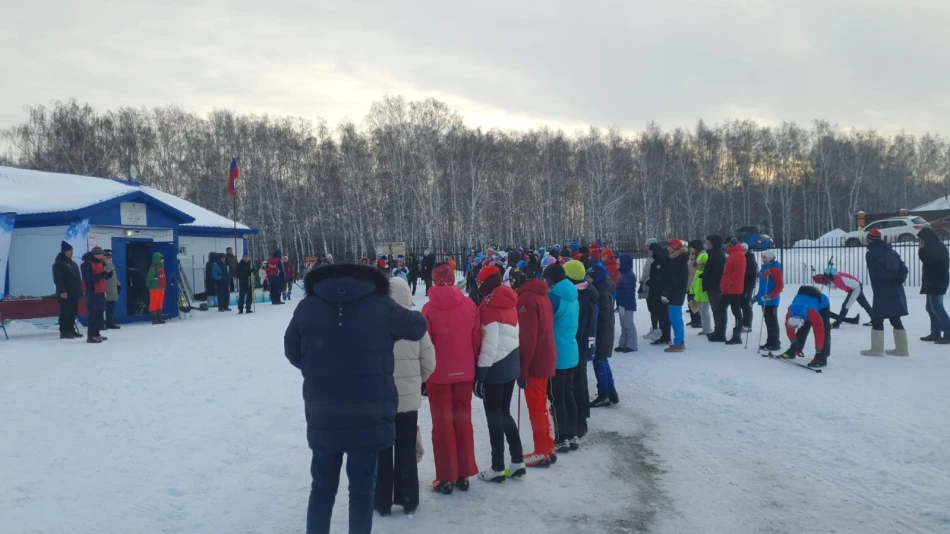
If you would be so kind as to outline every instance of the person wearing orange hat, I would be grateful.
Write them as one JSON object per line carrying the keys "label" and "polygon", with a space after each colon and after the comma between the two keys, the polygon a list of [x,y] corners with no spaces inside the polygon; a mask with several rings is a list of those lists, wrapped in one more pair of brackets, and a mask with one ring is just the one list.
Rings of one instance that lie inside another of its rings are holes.
{"label": "person wearing orange hat", "polygon": [[682,308],[685,303],[689,273],[689,260],[688,249],[685,243],[681,240],[674,238],[668,241],[668,256],[663,277],[664,284],[661,300],[668,308],[668,315],[672,330],[672,343],[664,352],[683,352],[685,348],[685,328]]}

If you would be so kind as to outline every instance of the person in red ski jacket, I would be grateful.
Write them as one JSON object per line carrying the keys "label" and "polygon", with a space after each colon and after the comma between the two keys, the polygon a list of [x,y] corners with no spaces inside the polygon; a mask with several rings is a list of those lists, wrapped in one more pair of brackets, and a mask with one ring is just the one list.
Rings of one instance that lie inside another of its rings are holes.
{"label": "person in red ski jacket", "polygon": [[551,465],[554,446],[547,395],[549,379],[554,377],[556,369],[556,353],[553,326],[553,310],[546,283],[532,274],[517,270],[510,275],[511,287],[518,295],[519,351],[521,370],[519,385],[524,390],[532,429],[535,452],[525,456],[525,464],[529,467],[547,467]]}
{"label": "person in red ski jacket", "polygon": [[727,258],[720,284],[720,290],[722,294],[720,305],[721,309],[720,315],[725,317],[725,311],[730,308],[736,321],[732,338],[726,342],[725,336],[726,322],[717,325],[717,330],[714,336],[716,341],[724,341],[728,344],[741,344],[742,327],[743,323],[742,302],[745,285],[746,263],[745,250],[735,237],[731,237],[726,244]]}
{"label": "person in red ski jacket", "polygon": [[[482,342],[477,362],[474,392],[483,402],[488,425],[492,459],[491,468],[479,473],[480,480],[503,483],[507,477],[522,478],[526,476],[522,445],[517,425],[510,411],[511,400],[520,372],[517,296],[511,288],[503,285],[501,273],[497,266],[492,265],[482,269],[477,277],[479,294],[484,298],[479,308]],[[512,460],[507,470],[504,465],[505,454],[504,445],[507,440]]]}
{"label": "person in red ski jacket", "polygon": [[283,288],[283,300],[287,301],[291,300],[291,294],[296,278],[296,271],[293,263],[289,259],[289,257],[285,255],[282,260],[283,261],[283,265],[285,281],[285,288]]}
{"label": "person in red ski jacket", "polygon": [[481,324],[477,307],[471,299],[467,298],[455,284],[455,274],[447,263],[439,263],[432,271],[433,286],[429,293],[429,302],[422,308],[422,315],[428,320],[428,331],[436,351],[436,368],[426,383],[432,422],[433,457],[436,469],[436,478],[432,488],[446,495],[451,494],[456,486],[465,492],[469,487],[468,478],[478,473],[474,450],[471,401],[475,377],[476,357],[481,348]]}

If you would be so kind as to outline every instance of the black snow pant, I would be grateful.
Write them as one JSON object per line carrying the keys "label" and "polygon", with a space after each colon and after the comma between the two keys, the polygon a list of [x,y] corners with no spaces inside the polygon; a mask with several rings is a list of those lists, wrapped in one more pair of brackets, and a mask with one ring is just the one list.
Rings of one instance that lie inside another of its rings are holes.
{"label": "black snow pant", "polygon": [[781,347],[780,330],[777,314],[778,316],[778,308],[774,306],[763,307],[764,320],[767,336],[766,346],[777,350]]}
{"label": "black snow pant", "polygon": [[239,280],[239,296],[237,304],[238,311],[246,311],[250,312],[252,307],[252,294],[249,281],[245,280]]}
{"label": "black snow pant", "polygon": [[393,504],[400,505],[407,511],[413,511],[419,506],[419,485],[416,455],[416,441],[418,417],[418,411],[397,413],[395,421],[396,433],[396,440],[394,445],[380,451],[378,462],[375,495],[375,509],[381,513],[389,512]]}
{"label": "black snow pant", "polygon": [[707,292],[711,309],[713,314],[713,337],[715,338],[721,335],[724,336],[727,321],[726,314],[726,310],[722,306],[722,295],[720,291],[714,291],[711,290]]}
{"label": "black snow pant", "polygon": [[432,282],[431,278],[425,278],[424,280],[426,291],[426,296],[428,296],[430,288],[432,287]]}
{"label": "black snow pant", "polygon": [[576,423],[576,436],[582,437],[587,434],[588,428],[587,420],[590,418],[590,401],[588,380],[587,375],[588,363],[585,356],[586,351],[581,351],[581,356],[578,366],[574,368],[573,377],[573,390],[574,402],[577,410]]}
{"label": "black snow pant", "polygon": [[409,285],[411,289],[413,297],[414,296],[415,296],[417,288],[417,280],[418,279],[414,278],[409,280]]}
{"label": "black snow pant", "polygon": [[280,304],[282,301],[281,288],[282,290],[281,284],[277,284],[271,283],[269,289],[270,297],[272,304]]}
{"label": "black snow pant", "polygon": [[483,403],[488,426],[491,449],[492,469],[499,472],[505,470],[505,443],[507,439],[512,463],[523,463],[523,450],[518,428],[516,423],[510,412],[510,406],[516,380],[502,384],[485,385]]}
{"label": "black snow pant", "polygon": [[753,301],[751,292],[748,292],[742,295],[742,326],[751,329],[753,324]]}
{"label": "black snow pant", "polygon": [[554,406],[554,428],[556,445],[577,436],[578,411],[574,391],[575,380],[574,375],[575,369],[556,370],[556,374],[549,382],[549,395]]}
{"label": "black snow pant", "polygon": [[69,298],[65,299],[57,298],[59,306],[59,330],[61,334],[73,334],[78,331],[75,323],[78,315],[78,299]]}
{"label": "black snow pant", "polygon": [[105,311],[105,324],[104,322],[106,328],[115,328],[114,316],[116,304],[116,301],[107,301]]}
{"label": "black snow pant", "polygon": [[92,339],[101,336],[101,331],[105,325],[104,313],[104,309],[97,309],[93,310],[88,310],[87,338]]}
{"label": "black snow pant", "polygon": [[721,295],[720,300],[719,313],[722,320],[716,320],[716,325],[715,338],[724,338],[726,333],[727,323],[727,311],[731,309],[735,322],[735,329],[741,332],[743,318],[742,303],[743,295]]}
{"label": "black snow pant", "polygon": [[668,306],[662,302],[662,296],[659,291],[651,290],[650,294],[647,300],[648,308],[651,315],[651,322],[655,316],[658,327],[661,332],[661,337],[657,342],[667,342],[671,341],[671,325]]}
{"label": "black snow pant", "polygon": [[218,311],[224,311],[229,310],[230,299],[229,284],[228,280],[216,281],[216,294],[218,302]]}
{"label": "black snow pant", "polygon": [[[826,308],[820,312],[825,332],[823,350],[817,354],[817,356],[826,358],[830,356],[831,344],[831,334],[830,309]],[[796,336],[796,344],[799,351],[805,353],[805,346],[808,336],[811,331],[811,324],[806,321],[798,330]]]}

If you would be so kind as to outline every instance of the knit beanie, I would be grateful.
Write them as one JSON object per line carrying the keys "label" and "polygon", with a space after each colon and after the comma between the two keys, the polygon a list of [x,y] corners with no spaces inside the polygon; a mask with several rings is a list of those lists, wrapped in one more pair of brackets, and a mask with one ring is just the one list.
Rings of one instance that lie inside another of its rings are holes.
{"label": "knit beanie", "polygon": [[433,285],[437,287],[445,287],[455,285],[455,278],[451,268],[447,263],[441,263],[433,268],[432,277]]}
{"label": "knit beanie", "polygon": [[584,265],[582,262],[575,260],[571,260],[564,265],[563,269],[567,277],[576,282],[583,281],[586,277],[586,270]]}
{"label": "knit beanie", "polygon": [[516,291],[531,278],[524,271],[520,270],[513,270],[509,275],[509,279],[511,288]]}
{"label": "knit beanie", "polygon": [[761,252],[761,258],[764,260],[768,259],[769,261],[775,259],[776,255],[775,251],[771,250],[766,250]]}
{"label": "knit beanie", "polygon": [[870,241],[881,240],[882,238],[882,233],[877,228],[870,230],[868,233],[868,238],[866,238]]}
{"label": "knit beanie", "polygon": [[594,261],[599,261],[601,258],[601,250],[598,248],[594,248],[590,250],[589,258]]}
{"label": "knit beanie", "polygon": [[684,244],[683,241],[675,238],[673,238],[668,241],[668,248],[673,251],[677,251],[683,248]]}
{"label": "knit beanie", "polygon": [[730,237],[725,241],[725,246],[726,248],[730,248],[738,244],[738,239],[735,237]]}
{"label": "knit beanie", "polygon": [[559,264],[553,264],[544,269],[542,276],[549,286],[553,286],[566,278],[565,270],[564,267]]}
{"label": "knit beanie", "polygon": [[61,252],[65,252],[73,249],[72,245],[65,241],[61,241]]}
{"label": "knit beanie", "polygon": [[477,277],[477,281],[485,281],[489,278],[493,276],[500,276],[500,270],[495,265],[491,265],[482,269],[479,273]]}
{"label": "knit beanie", "polygon": [[700,240],[696,239],[689,242],[689,247],[691,248],[698,254],[704,250],[704,243]]}

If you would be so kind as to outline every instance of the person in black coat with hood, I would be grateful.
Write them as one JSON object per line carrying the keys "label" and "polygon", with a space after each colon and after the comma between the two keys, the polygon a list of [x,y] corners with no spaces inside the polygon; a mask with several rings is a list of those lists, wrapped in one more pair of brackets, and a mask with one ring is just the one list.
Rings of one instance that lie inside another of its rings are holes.
{"label": "person in black coat with hood", "polygon": [[400,340],[419,341],[427,333],[427,322],[419,312],[402,307],[389,297],[389,280],[385,274],[369,266],[340,264],[310,270],[304,278],[305,297],[298,305],[284,335],[285,357],[302,373],[308,446],[312,449],[312,483],[307,516],[306,532],[328,532],[345,453],[349,484],[350,532],[371,532],[374,510],[376,472],[379,452],[394,444],[398,396],[394,375],[394,343]]}
{"label": "person in black coat with hood", "polygon": [[666,249],[657,242],[650,245],[653,261],[650,267],[650,276],[647,284],[649,288],[647,300],[648,309],[652,316],[656,317],[661,336],[650,344],[656,346],[667,345],[671,344],[671,324],[667,305],[662,300],[665,281],[665,272],[668,256]]}
{"label": "person in black coat with hood", "polygon": [[720,285],[726,263],[726,255],[723,249],[723,238],[719,235],[713,234],[706,237],[706,250],[708,258],[702,277],[702,288],[708,295],[710,306],[713,312],[714,332],[725,331],[727,323],[727,310],[721,306],[722,293]]}
{"label": "person in black coat with hood", "polygon": [[593,358],[594,354],[597,330],[597,322],[599,299],[599,294],[593,284],[589,282],[586,274],[579,279],[567,275],[578,291],[578,302],[579,306],[578,325],[576,336],[579,352],[579,360],[578,365],[574,372],[574,394],[577,407],[577,437],[582,438],[588,431],[587,421],[590,417],[590,398],[587,374],[588,360]]}
{"label": "person in black coat with hood", "polygon": [[218,261],[220,254],[215,252],[209,252],[208,256],[208,260],[205,266],[205,285],[206,301],[209,308],[217,305],[217,287],[215,279],[213,277],[213,270]]}
{"label": "person in black coat with hood", "polygon": [[[872,313],[872,346],[870,350],[861,351],[862,355],[869,356],[909,356],[906,333],[901,318],[908,315],[908,310],[904,286],[908,272],[907,268],[900,256],[889,244],[884,241],[879,230],[873,228],[868,234],[868,245],[866,255],[866,264],[873,292]],[[884,319],[889,320],[894,329],[895,350],[884,350]]]}
{"label": "person in black coat with hood", "polygon": [[748,244],[742,244],[745,249],[746,267],[744,279],[744,291],[742,296],[743,326],[747,331],[751,331],[753,323],[753,296],[757,288],[758,274],[758,266],[754,253],[748,249]]}
{"label": "person in black coat with hood", "polygon": [[689,255],[687,243],[675,238],[668,241],[668,255],[664,269],[661,302],[666,308],[667,316],[667,323],[673,331],[673,338],[665,352],[682,352],[685,348],[685,329],[682,306],[685,304],[689,274]]}
{"label": "person in black coat with hood", "polygon": [[238,309],[238,313],[242,314],[246,311],[247,314],[253,313],[252,308],[252,298],[251,277],[253,269],[249,254],[244,254],[242,260],[238,262],[235,271],[235,279],[237,280],[239,288]]}
{"label": "person in black coat with hood", "polygon": [[950,254],[947,247],[940,239],[932,228],[926,226],[917,234],[920,240],[918,255],[922,265],[922,283],[920,293],[926,296],[926,310],[930,318],[930,335],[921,338],[922,341],[932,341],[938,344],[950,344],[950,318],[944,306],[944,297],[950,284]]}
{"label": "person in black coat with hood", "polygon": [[79,266],[72,260],[73,248],[68,242],[61,241],[61,252],[56,256],[52,269],[53,280],[55,285],[55,292],[59,308],[59,330],[61,339],[83,338],[76,326],[76,319],[79,313],[79,301],[83,294],[82,281]]}
{"label": "person in black coat with hood", "polygon": [[420,264],[419,274],[425,284],[426,290],[426,296],[428,296],[428,292],[432,285],[432,274],[436,261],[435,256],[427,249],[423,258]]}

